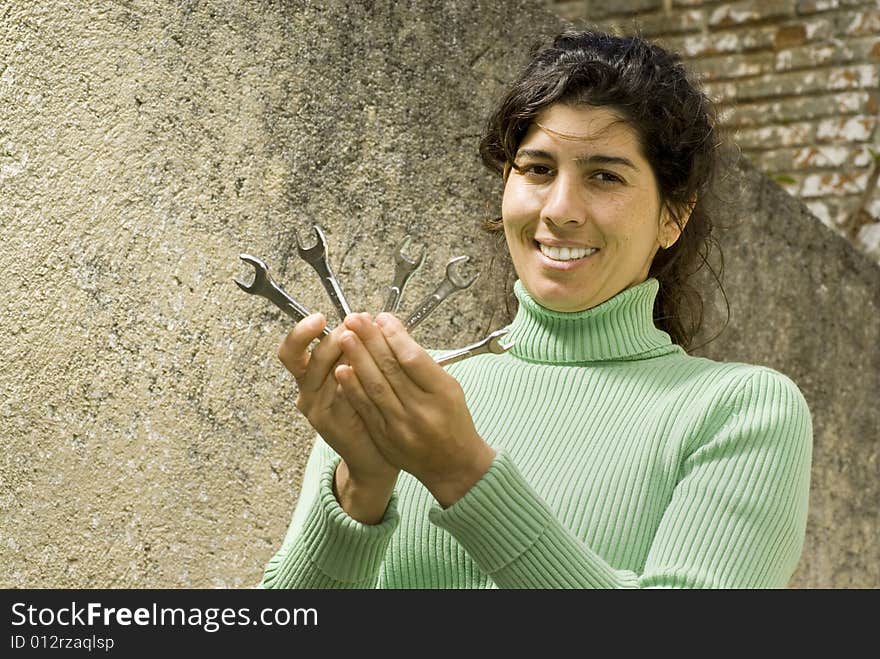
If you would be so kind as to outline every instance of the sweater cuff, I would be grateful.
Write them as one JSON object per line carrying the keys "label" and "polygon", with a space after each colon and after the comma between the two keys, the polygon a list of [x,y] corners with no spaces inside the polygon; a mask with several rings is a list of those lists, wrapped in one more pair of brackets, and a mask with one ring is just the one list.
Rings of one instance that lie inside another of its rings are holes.
{"label": "sweater cuff", "polygon": [[333,493],[332,483],[341,458],[337,456],[325,466],[320,478],[318,496],[305,521],[300,542],[302,550],[323,573],[332,578],[344,582],[352,583],[368,581],[378,573],[392,535],[400,521],[397,506],[398,492],[393,492],[382,521],[375,525],[364,524],[350,517],[342,508]]}
{"label": "sweater cuff", "polygon": [[429,521],[452,534],[485,574],[491,574],[503,568],[519,557],[537,542],[553,518],[552,511],[536,496],[511,459],[504,451],[498,450],[490,469],[464,496],[445,510],[435,500],[428,513]]}

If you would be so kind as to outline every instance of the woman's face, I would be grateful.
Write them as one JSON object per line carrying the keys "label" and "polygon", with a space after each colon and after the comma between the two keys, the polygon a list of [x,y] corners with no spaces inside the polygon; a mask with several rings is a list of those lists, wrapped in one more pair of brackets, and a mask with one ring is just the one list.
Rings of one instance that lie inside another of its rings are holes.
{"label": "woman's face", "polygon": [[571,312],[592,308],[623,290],[646,280],[652,260],[661,244],[668,246],[680,235],[674,221],[661,211],[658,187],[650,165],[640,153],[635,131],[608,108],[554,104],[544,109],[532,123],[520,145],[512,168],[507,173],[501,209],[506,239],[516,272],[530,295],[543,306],[556,311]]}

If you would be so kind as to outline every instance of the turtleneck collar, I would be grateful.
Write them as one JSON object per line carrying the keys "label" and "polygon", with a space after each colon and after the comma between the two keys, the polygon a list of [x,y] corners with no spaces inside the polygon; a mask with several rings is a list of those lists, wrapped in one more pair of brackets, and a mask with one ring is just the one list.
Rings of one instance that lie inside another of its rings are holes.
{"label": "turtleneck collar", "polygon": [[683,350],[672,342],[669,334],[657,328],[653,321],[653,308],[659,285],[657,278],[650,278],[643,282],[622,291],[608,300],[590,309],[577,312],[557,312],[542,306],[531,297],[519,279],[514,286],[514,293],[519,302],[519,308],[510,328],[509,338],[517,340],[510,354],[528,361],[558,364],[571,364],[602,361],[627,361],[643,359]]}

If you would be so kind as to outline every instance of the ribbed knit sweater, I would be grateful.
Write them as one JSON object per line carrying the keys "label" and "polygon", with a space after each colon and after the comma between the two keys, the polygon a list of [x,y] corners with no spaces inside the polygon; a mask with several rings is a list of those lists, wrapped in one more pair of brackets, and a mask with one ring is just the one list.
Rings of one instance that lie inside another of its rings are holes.
{"label": "ribbed knit sweater", "polygon": [[771,368],[691,357],[652,322],[652,311],[659,284],[653,277],[588,310],[569,314],[547,310],[531,298],[519,281],[514,288],[520,306],[509,330],[517,345],[507,354],[477,356],[447,367],[462,387],[479,435],[498,452],[490,470],[457,502],[443,510],[421,483],[403,471],[381,523],[365,526],[344,513],[331,491],[339,456],[318,436],[308,462],[297,506],[282,547],[266,566],[262,588],[620,588],[659,587],[726,588],[785,587],[797,565],[805,536],[812,450],[812,419],[802,394],[790,379]]}

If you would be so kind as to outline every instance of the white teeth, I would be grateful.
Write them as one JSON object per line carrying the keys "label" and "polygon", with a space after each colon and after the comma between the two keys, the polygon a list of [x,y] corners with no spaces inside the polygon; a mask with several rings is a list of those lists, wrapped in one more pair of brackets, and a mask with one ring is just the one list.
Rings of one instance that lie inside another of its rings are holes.
{"label": "white teeth", "polygon": [[598,248],[586,248],[552,247],[539,243],[541,251],[544,255],[554,260],[562,261],[575,260],[583,258],[596,252]]}

